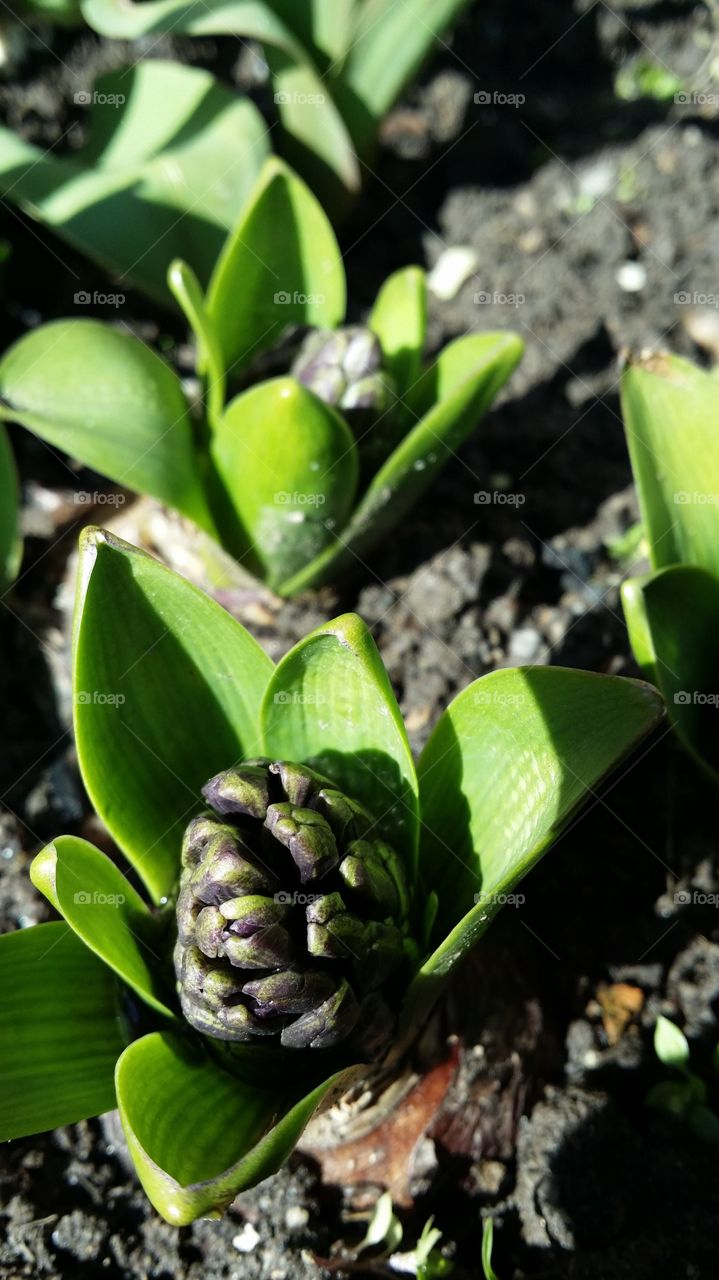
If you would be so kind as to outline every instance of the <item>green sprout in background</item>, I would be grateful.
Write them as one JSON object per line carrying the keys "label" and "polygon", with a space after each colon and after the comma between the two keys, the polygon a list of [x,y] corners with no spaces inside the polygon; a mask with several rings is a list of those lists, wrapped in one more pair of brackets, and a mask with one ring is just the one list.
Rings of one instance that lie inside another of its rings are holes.
{"label": "green sprout in background", "polygon": [[[474,334],[455,339],[425,366],[426,286],[422,269],[403,268],[384,283],[364,328],[343,327],[346,290],[342,257],[331,226],[311,191],[280,160],[269,159],[214,268],[206,296],[186,263],[173,263],[169,280],[195,332],[205,402],[194,416],[177,374],[140,340],[96,320],[60,320],[43,325],[21,338],[0,361],[0,418],[16,422],[112,480],[180,511],[280,594],[290,595],[351,569],[401,519],[469,435],[520,359],[522,341],[510,332]],[[252,361],[294,329],[313,331],[291,371],[232,394],[252,373]]]}
{"label": "green sprout in background", "polygon": [[623,585],[622,598],[632,648],[643,673],[663,692],[673,724],[683,742],[715,779],[719,770],[719,736],[716,731],[719,687],[717,660],[719,627],[719,464],[717,378],[683,358],[662,354],[628,362],[622,378],[622,405],[627,439],[652,569],[648,575],[631,578]]}
{"label": "green sprout in background", "polygon": [[373,1061],[396,1060],[409,1048],[460,960],[478,943],[513,887],[531,869],[598,784],[661,719],[661,702],[655,691],[641,682],[553,667],[503,669],[476,680],[448,705],[415,766],[391,683],[361,619],[349,614],[316,629],[274,666],[247,631],[215,602],[146,554],[95,529],[82,537],[73,660],[75,732],[80,769],[91,801],[144,889],[141,897],[111,859],[82,838],[60,835],[36,857],[31,878],[64,919],[0,937],[0,1016],[5,1040],[0,1066],[0,1139],[19,1137],[118,1108],[138,1175],[154,1207],[176,1226],[223,1210],[239,1191],[273,1172],[287,1158],[313,1112]]}
{"label": "green sprout in background", "polygon": [[[700,1140],[711,1143],[719,1143],[719,1116],[707,1105],[708,1091],[706,1083],[696,1074],[689,1070],[690,1048],[685,1035],[677,1025],[662,1015],[657,1018],[654,1035],[654,1049],[657,1057],[662,1064],[678,1073],[680,1078],[660,1082],[651,1089],[646,1099],[647,1105],[680,1119]],[[715,1068],[719,1067],[719,1047],[714,1056]]]}

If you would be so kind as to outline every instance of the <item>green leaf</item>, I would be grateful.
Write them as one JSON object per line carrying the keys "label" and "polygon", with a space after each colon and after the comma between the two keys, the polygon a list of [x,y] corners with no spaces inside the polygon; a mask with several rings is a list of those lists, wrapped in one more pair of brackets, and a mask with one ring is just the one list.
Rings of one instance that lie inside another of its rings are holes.
{"label": "green leaf", "polygon": [[0,1023],[4,1045],[0,1057],[0,1140],[23,1137],[108,1111],[115,1106],[113,1075],[114,1064],[126,1041],[118,1016],[116,983],[113,974],[91,954],[64,922],[39,925],[0,936]]}
{"label": "green leaf", "polygon": [[211,443],[211,455],[234,515],[224,526],[225,546],[239,555],[250,543],[254,562],[273,587],[304,567],[334,539],[333,529],[344,525],[351,511],[357,485],[358,463],[354,438],[343,418],[295,380],[287,376],[260,383],[231,402],[220,421]]}
{"label": "green leaf", "polygon": [[498,1280],[492,1266],[493,1238],[493,1219],[490,1217],[486,1217],[483,1222],[483,1228],[481,1252],[481,1257],[483,1273],[485,1280]]}
{"label": "green leaf", "polygon": [[160,499],[212,532],[213,525],[198,478],[188,405],[177,376],[162,359],[136,338],[93,320],[59,320],[37,328],[15,343],[0,361],[0,415],[13,420],[119,484]]}
{"label": "green leaf", "polygon": [[167,1002],[171,992],[162,987],[159,977],[166,965],[156,921],[138,894],[110,859],[89,842],[73,836],[60,836],[45,847],[33,860],[30,870],[31,880],[62,916],[85,945],[107,965],[151,1007],[164,1016],[173,1017]]}
{"label": "green leaf", "polygon": [[207,397],[209,425],[214,428],[222,412],[225,398],[225,373],[222,354],[218,336],[207,314],[203,292],[196,276],[188,264],[178,259],[171,263],[168,272],[168,285],[181,308],[193,332],[197,345],[197,371],[207,377]]}
{"label": "green leaf", "polygon": [[440,938],[449,931],[420,973],[418,984],[432,994],[461,957],[476,944],[518,882],[531,869],[602,780],[660,720],[663,706],[655,690],[641,682],[555,667],[532,667],[495,671],[474,682],[454,699],[438,722],[419,761],[421,815],[420,869],[425,889],[437,889],[440,905],[435,933]]}
{"label": "green leaf", "polygon": [[315,193],[322,198],[322,205],[334,212],[342,209],[349,194],[354,195],[360,188],[360,168],[349,133],[331,95],[331,80],[322,77],[306,58],[297,61],[278,49],[267,48],[266,56],[272,79],[275,103],[283,128],[282,150],[290,162],[303,176]]}
{"label": "green leaf", "polygon": [[236,373],[243,364],[277,341],[286,327],[296,324],[332,328],[342,320],[345,307],[345,280],[339,246],[321,206],[302,181],[277,159],[268,160],[234,231],[230,234],[211,278],[206,308],[219,336],[227,370]]}
{"label": "green leaf", "polygon": [[716,730],[719,695],[716,656],[719,631],[719,580],[706,570],[689,565],[670,567],[646,579],[635,579],[623,589],[622,596],[632,644],[638,661],[663,694],[673,724],[684,744],[716,778],[719,773],[719,743]]}
{"label": "green leaf", "polygon": [[368,320],[368,326],[379,338],[384,356],[384,363],[394,380],[399,396],[403,397],[416,382],[420,374],[426,330],[427,304],[426,275],[420,267],[407,267],[396,272],[387,279],[380,290]]}
{"label": "green leaf", "polygon": [[453,456],[475,426],[517,364],[524,346],[517,335],[503,333],[468,336],[450,344],[420,381],[406,403],[424,414],[383,465],[370,484],[350,521],[334,543],[311,564],[280,587],[282,594],[289,596],[336,576],[342,570],[361,562],[366,553],[399,522]]}
{"label": "green leaf", "polygon": [[20,498],[19,482],[13,454],[5,427],[0,422],[0,593],[14,580],[19,569],[22,553],[22,543],[20,538],[18,525]]}
{"label": "green leaf", "polygon": [[176,34],[206,35],[213,34],[243,35],[249,38],[275,45],[298,57],[302,56],[302,45],[290,29],[273,11],[273,6],[261,0],[206,0],[201,4],[190,3],[186,0],[148,0],[142,3],[133,3],[129,0],[82,0],[82,9],[86,22],[102,35],[112,38],[134,40],[147,35]]}
{"label": "green leaf", "polygon": [[[90,112],[90,139],[85,148],[60,159],[26,142],[7,129],[0,129],[0,177],[6,198],[49,227],[80,252],[120,277],[119,286],[131,285],[166,305],[173,303],[166,282],[167,264],[177,256],[189,262],[205,287],[227,233],[235,223],[270,148],[265,123],[253,104],[227,89],[205,70],[153,58],[98,78]],[[93,84],[83,86],[89,100]]]}
{"label": "green leaf", "polygon": [[262,708],[265,752],[277,759],[293,759],[316,768],[372,813],[383,836],[411,859],[415,857],[418,818],[417,779],[406,732],[388,676],[370,633],[360,618],[348,613],[317,629],[298,643],[278,665],[269,684]]}
{"label": "green leaf", "polygon": [[688,1042],[684,1034],[677,1025],[663,1015],[659,1015],[655,1026],[654,1037],[654,1049],[658,1058],[665,1066],[679,1069],[683,1069],[689,1064],[690,1051]]}
{"label": "green leaf", "polygon": [[218,1216],[237,1194],[275,1172],[291,1152],[308,1120],[329,1090],[343,1077],[339,1073],[297,1101],[297,1090],[268,1090],[249,1085],[215,1065],[209,1058],[193,1054],[177,1036],[153,1033],[129,1045],[117,1064],[116,1081],[118,1103],[130,1151],[144,1189],[156,1209],[174,1226],[184,1225],[201,1216]]}
{"label": "green leaf", "polygon": [[367,0],[358,8],[358,19],[342,76],[347,98],[343,104],[357,148],[361,152],[367,148],[379,123],[406,87],[415,77],[432,50],[469,1],[467,0],[380,0]]}
{"label": "green leaf", "polygon": [[219,605],[143,552],[100,530],[89,530],[82,536],[74,644],[75,731],[80,766],[90,799],[121,849],[143,879],[155,901],[171,892],[178,873],[180,843],[186,821],[203,807],[199,789],[215,773],[259,752],[259,707],[273,665],[250,635]]}
{"label": "green leaf", "polygon": [[653,566],[657,569],[677,563],[697,564],[719,575],[719,449],[716,442],[718,420],[716,379],[680,357],[658,356],[628,365],[622,377],[622,405],[628,444]]}

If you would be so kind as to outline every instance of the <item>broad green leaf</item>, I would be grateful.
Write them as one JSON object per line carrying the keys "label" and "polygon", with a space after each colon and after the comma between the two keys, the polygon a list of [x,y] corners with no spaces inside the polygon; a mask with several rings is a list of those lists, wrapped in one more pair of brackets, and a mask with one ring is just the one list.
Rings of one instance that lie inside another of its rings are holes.
{"label": "broad green leaf", "polygon": [[89,842],[74,836],[60,836],[45,847],[34,859],[30,871],[31,881],[63,917],[84,944],[107,965],[150,1006],[164,1016],[173,1017],[167,1002],[171,997],[171,986],[164,988],[160,977],[167,966],[156,922],[138,894],[110,859]]}
{"label": "broad green leaf", "polygon": [[136,338],[95,320],[58,320],[31,331],[11,347],[0,362],[0,416],[19,422],[43,439],[123,486],[155,497],[184,513],[210,532],[214,528],[200,483],[188,405],[177,376],[158,355]]}
{"label": "broad green leaf", "polygon": [[278,665],[269,684],[262,708],[265,752],[279,759],[293,759],[313,766],[372,813],[383,836],[412,859],[415,855],[417,836],[417,779],[406,732],[388,676],[370,633],[359,617],[348,613],[323,626],[299,642]]}
{"label": "broad green leaf", "polygon": [[436,888],[440,903],[435,934],[438,939],[448,934],[422,969],[416,984],[433,992],[460,958],[475,945],[518,882],[532,868],[594,789],[659,721],[663,706],[655,690],[641,682],[555,667],[531,667],[490,672],[461,692],[447,708],[427,743],[419,763],[421,816],[420,871],[425,889]]}
{"label": "broad green leaf", "polygon": [[623,602],[632,642],[637,656],[664,696],[672,722],[683,742],[716,778],[719,773],[719,680],[717,676],[717,651],[719,632],[719,580],[706,570],[689,565],[670,567],[644,580],[633,580],[631,592],[623,590]]}
{"label": "broad green leaf", "polygon": [[357,10],[358,17],[342,76],[345,95],[342,102],[357,149],[361,152],[367,148],[379,123],[406,87],[414,78],[429,55],[467,4],[468,0],[391,0],[366,0]]}
{"label": "broad green leaf", "polygon": [[273,665],[246,630],[214,601],[150,557],[109,534],[91,528],[82,537],[74,643],[74,692],[75,728],[79,761],[89,796],[120,848],[142,877],[155,901],[171,892],[179,870],[179,850],[184,826],[202,806],[200,788],[213,774],[259,752],[259,707]]}
{"label": "broad green leaf", "polygon": [[452,457],[475,426],[519,361],[523,348],[521,340],[511,333],[470,335],[451,344],[421,381],[422,401],[430,388],[440,399],[432,405],[385,462],[370,484],[347,526],[341,531],[336,542],[307,567],[281,586],[281,594],[289,596],[336,575],[342,570],[362,562],[364,556],[407,512]]}
{"label": "broad green leaf", "polygon": [[628,365],[622,377],[622,405],[627,439],[653,566],[657,569],[678,563],[697,564],[719,575],[719,449],[716,438],[719,425],[716,379],[683,358],[659,355]]}
{"label": "broad green leaf", "polygon": [[[349,133],[334,102],[331,76],[318,73],[334,66],[343,53],[350,19],[348,0],[322,0],[322,4],[266,4],[237,0],[209,0],[200,4],[188,4],[186,0],[154,0],[136,5],[122,0],[85,0],[83,10],[88,23],[104,35],[128,39],[161,34],[231,34],[262,41],[272,76],[274,100],[285,132],[284,149],[292,163],[300,167],[315,190],[330,191],[338,184],[353,193],[359,186],[359,168]],[[319,69],[315,55],[326,65]]]}
{"label": "broad green leaf", "polygon": [[690,1054],[689,1045],[685,1035],[675,1023],[660,1014],[655,1025],[654,1040],[654,1049],[658,1058],[665,1066],[683,1069],[688,1065]]}
{"label": "broad green leaf", "polygon": [[268,48],[265,53],[272,78],[275,104],[284,130],[282,152],[320,197],[325,208],[329,204],[332,211],[342,211],[348,194],[355,194],[360,188],[360,169],[351,138],[331,95],[332,81],[321,76],[307,60],[297,61],[280,50]]}
{"label": "broad green leaf", "polygon": [[18,524],[20,497],[18,476],[12,451],[5,427],[0,423],[0,592],[4,591],[16,576],[21,561],[22,547]]}
{"label": "broad green leaf", "polygon": [[0,937],[0,1023],[3,1043],[0,1058],[0,1140],[23,1137],[105,1112],[115,1106],[114,1065],[126,1042],[118,1014],[117,985],[113,974],[89,951],[64,922],[37,925]]}
{"label": "broad green leaf", "polygon": [[355,441],[343,417],[292,378],[284,377],[260,383],[231,402],[219,422],[211,444],[211,454],[234,515],[224,530],[227,549],[239,553],[250,543],[254,561],[273,587],[302,568],[334,540],[333,529],[344,526],[351,511],[357,485],[358,462]]}
{"label": "broad green leaf", "polygon": [[427,305],[426,276],[420,267],[407,267],[396,272],[387,279],[380,290],[368,320],[368,327],[378,336],[383,350],[385,366],[393,377],[399,396],[403,397],[419,378],[421,368],[426,329]]}
{"label": "broad green leaf", "polygon": [[116,1081],[118,1104],[132,1158],[148,1198],[167,1221],[178,1227],[202,1216],[217,1217],[238,1193],[275,1172],[289,1155],[308,1121],[328,1091],[336,1086],[342,1075],[334,1076],[302,1098],[289,1082],[283,1091],[264,1089],[245,1083],[187,1047],[176,1035],[152,1033],[128,1046],[117,1064]]}
{"label": "broad green leaf", "polygon": [[339,247],[330,225],[319,203],[301,180],[278,159],[268,159],[255,188],[216,265],[208,291],[207,310],[219,336],[227,370],[235,373],[243,364],[276,341],[287,326],[297,324],[332,328],[342,320],[345,307],[345,278]]}
{"label": "broad green leaf", "polygon": [[[0,128],[0,193],[51,229],[72,246],[119,277],[119,290],[129,284],[168,306],[172,301],[166,282],[167,264],[177,256],[189,262],[205,287],[228,231],[236,222],[269,150],[266,126],[252,103],[235,95],[204,70],[154,58],[114,72],[84,86],[90,108],[90,138],[86,147],[70,156],[54,156],[22,140],[8,129]],[[77,281],[79,305],[92,305],[92,298]]]}
{"label": "broad green leaf", "polygon": [[132,40],[148,35],[175,34],[207,35],[212,34],[237,34],[282,48],[298,58],[302,56],[303,46],[290,29],[275,13],[272,5],[261,0],[204,0],[202,4],[184,0],[146,0],[142,3],[133,3],[129,0],[82,0],[82,9],[86,22],[103,36]]}

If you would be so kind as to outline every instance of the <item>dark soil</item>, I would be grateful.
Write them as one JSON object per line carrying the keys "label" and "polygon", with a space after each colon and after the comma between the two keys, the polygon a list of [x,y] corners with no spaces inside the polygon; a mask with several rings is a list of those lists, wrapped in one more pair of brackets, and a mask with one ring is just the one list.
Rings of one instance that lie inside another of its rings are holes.
{"label": "dark soil", "polygon": [[[617,588],[629,567],[608,550],[637,516],[616,394],[619,349],[660,344],[696,357],[694,312],[676,294],[719,295],[719,174],[716,107],[617,99],[613,77],[626,58],[647,51],[685,78],[692,91],[709,91],[710,16],[702,3],[478,0],[418,86],[390,117],[361,208],[343,231],[353,317],[363,315],[386,272],[413,260],[433,265],[447,246],[472,246],[477,270],[451,301],[431,301],[431,346],[468,330],[513,327],[526,338],[527,357],[474,439],[366,569],[331,590],[286,605],[234,603],[274,658],[319,621],[352,607],[370,623],[398,693],[414,746],[419,749],[448,699],[476,676],[503,664],[549,662],[633,675]],[[524,885],[525,904],[505,911],[470,966],[458,975],[440,1025],[463,1045],[456,1079],[429,1128],[413,1176],[414,1207],[405,1213],[407,1249],[433,1213],[459,1277],[480,1275],[481,1216],[495,1216],[495,1269],[502,1280],[530,1276],[576,1280],[716,1280],[719,1200],[715,1151],[643,1102],[650,1087],[666,1075],[651,1051],[652,1028],[660,1011],[683,1024],[704,1078],[719,1034],[719,919],[705,899],[719,890],[715,795],[664,730],[609,783]],[[313,1260],[360,1236],[353,1193],[321,1182],[315,1161],[303,1156],[240,1202],[224,1219],[177,1230],[160,1222],[129,1173],[113,1128],[92,1122],[8,1145],[0,1157],[0,1276],[241,1277],[286,1280],[318,1274]],[[3,604],[0,650],[3,744],[0,766],[0,918],[7,930],[50,917],[27,877],[29,856],[47,836],[93,828],[69,735],[65,615],[58,595],[81,515],[101,522],[108,508],[77,507],[72,494],[103,485],[19,430],[13,433],[24,482],[26,553],[22,576]],[[87,36],[43,29],[0,91],[0,106],[11,125],[48,146],[72,121],[72,77],[115,65],[128,51]],[[4,203],[0,231],[14,249],[5,272],[4,343],[40,320],[71,313],[74,289],[108,287],[107,279],[44,234]],[[196,61],[245,86],[249,72],[233,41],[164,41],[153,53]],[[178,323],[129,293],[120,319],[185,362],[184,335]],[[621,983],[642,1006],[616,1036],[606,1001]],[[524,94],[521,106],[476,104],[477,92]],[[702,318],[716,342],[718,312],[708,305]]]}

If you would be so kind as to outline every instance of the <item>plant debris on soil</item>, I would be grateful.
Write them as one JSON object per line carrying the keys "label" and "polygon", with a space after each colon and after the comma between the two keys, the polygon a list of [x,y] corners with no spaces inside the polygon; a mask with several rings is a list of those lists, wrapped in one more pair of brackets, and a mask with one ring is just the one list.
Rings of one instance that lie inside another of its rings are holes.
{"label": "plant debris on soil", "polygon": [[[362,317],[387,272],[413,260],[434,267],[450,247],[470,250],[474,271],[450,299],[431,296],[431,347],[467,331],[511,326],[524,335],[527,355],[487,420],[387,545],[335,587],[281,605],[257,586],[224,600],[276,659],[300,636],[343,609],[356,609],[371,627],[400,699],[414,749],[420,750],[444,705],[460,688],[495,666],[545,662],[634,675],[618,591],[630,565],[611,550],[638,517],[616,394],[619,352],[670,349],[702,359],[719,351],[719,172],[716,105],[617,97],[617,69],[640,54],[669,67],[695,93],[708,89],[714,34],[707,5],[679,0],[664,4],[477,0],[417,85],[384,124],[379,151],[361,205],[342,233],[353,320]],[[114,1117],[7,1144],[0,1153],[0,1276],[301,1280],[360,1239],[379,1189],[393,1188],[409,1249],[432,1214],[458,1278],[479,1276],[483,1216],[495,1218],[493,1266],[499,1276],[597,1280],[716,1280],[719,1208],[716,1151],[644,1103],[649,1088],[667,1075],[652,1051],[652,1029],[660,1012],[682,1025],[704,1079],[719,1035],[719,881],[714,794],[664,727],[591,801],[462,969],[407,1069],[411,1075],[364,1134],[327,1153],[310,1136],[287,1168],[238,1200],[226,1217],[177,1230],[158,1219],[130,1171]],[[21,430],[12,432],[24,484],[25,562],[15,590],[1,600],[0,667],[4,733],[0,769],[0,929],[22,928],[52,914],[27,879],[30,855],[60,830],[104,838],[83,791],[72,750],[67,652],[67,567],[80,523],[107,519],[106,484]],[[84,123],[71,100],[76,81],[143,54],[196,61],[265,101],[250,58],[234,40],[169,40],[134,48],[44,27],[19,33],[13,74],[0,85],[0,111],[13,128],[42,145],[75,146]],[[103,274],[3,203],[0,234],[13,248],[4,268],[4,346],[39,321],[74,313],[74,291],[109,286]],[[120,311],[100,314],[158,345],[183,373],[190,367],[182,324],[129,291]],[[496,94],[521,96],[520,105],[502,104]]]}

